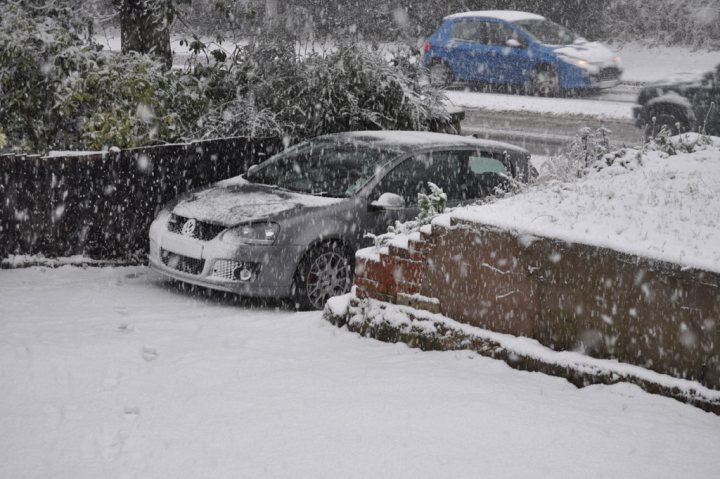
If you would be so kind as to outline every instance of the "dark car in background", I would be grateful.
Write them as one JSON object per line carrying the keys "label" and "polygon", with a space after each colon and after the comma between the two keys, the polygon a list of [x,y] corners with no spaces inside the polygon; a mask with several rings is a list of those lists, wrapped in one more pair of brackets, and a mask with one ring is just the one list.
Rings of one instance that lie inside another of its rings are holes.
{"label": "dark car in background", "polygon": [[517,11],[477,11],[456,14],[445,17],[439,28],[428,38],[423,47],[423,62],[429,70],[431,83],[445,86],[455,81],[478,82],[494,85],[508,85],[524,88],[533,93],[546,96],[557,94],[562,90],[582,90],[613,87],[619,83],[622,72],[620,58],[607,47],[597,42],[589,42],[571,31],[537,14]]}
{"label": "dark car in background", "polygon": [[354,252],[370,243],[366,233],[383,233],[391,223],[413,219],[418,213],[418,193],[427,191],[429,181],[435,183],[447,193],[448,206],[467,204],[492,194],[507,185],[510,178],[527,181],[530,173],[529,155],[525,150],[508,144],[456,135],[423,132],[365,131],[322,136],[299,144],[252,168],[244,175],[219,182],[202,189],[181,195],[162,209],[150,227],[150,267],[167,278],[245,296],[291,298],[301,308],[322,308],[327,298],[348,292],[353,282]]}
{"label": "dark car in background", "polygon": [[701,74],[683,74],[645,86],[640,92],[638,99],[638,106],[633,110],[637,126],[645,129],[648,136],[656,133],[664,126],[674,133],[693,131],[703,132],[712,135],[720,135],[720,64],[714,70]]}

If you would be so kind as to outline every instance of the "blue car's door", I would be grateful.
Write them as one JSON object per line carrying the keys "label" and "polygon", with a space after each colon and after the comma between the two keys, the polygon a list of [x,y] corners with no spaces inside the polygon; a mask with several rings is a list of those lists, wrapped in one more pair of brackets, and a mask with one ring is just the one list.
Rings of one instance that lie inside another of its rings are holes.
{"label": "blue car's door", "polygon": [[484,29],[487,33],[487,43],[484,47],[487,65],[486,81],[493,83],[522,85],[529,80],[529,74],[532,69],[535,60],[531,54],[527,41],[523,39],[510,27],[498,22],[487,22]]}
{"label": "blue car's door", "polygon": [[489,53],[486,48],[487,44],[487,34],[485,22],[469,19],[463,19],[453,24],[451,39],[446,45],[447,57],[455,78],[461,81],[487,81],[488,76]]}

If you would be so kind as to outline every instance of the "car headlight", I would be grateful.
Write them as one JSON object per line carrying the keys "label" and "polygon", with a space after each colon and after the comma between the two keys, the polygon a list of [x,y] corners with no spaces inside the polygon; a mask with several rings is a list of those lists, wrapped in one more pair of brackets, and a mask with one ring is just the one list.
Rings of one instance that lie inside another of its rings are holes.
{"label": "car headlight", "polygon": [[621,66],[622,62],[622,60],[620,56],[615,56],[613,59],[613,61],[617,67]]}
{"label": "car headlight", "polygon": [[258,245],[273,245],[280,229],[278,223],[266,222],[262,223],[251,223],[239,225],[223,232],[219,238],[221,241],[235,244],[239,243],[243,244]]}
{"label": "car headlight", "polygon": [[557,54],[558,58],[564,62],[577,66],[584,69],[592,69],[593,67],[588,61],[581,59],[561,54]]}

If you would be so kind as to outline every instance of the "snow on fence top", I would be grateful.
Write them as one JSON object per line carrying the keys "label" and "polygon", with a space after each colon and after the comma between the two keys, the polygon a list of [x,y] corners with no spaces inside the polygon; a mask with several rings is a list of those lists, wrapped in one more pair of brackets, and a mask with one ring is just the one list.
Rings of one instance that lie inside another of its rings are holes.
{"label": "snow on fence top", "polygon": [[[556,180],[540,181],[520,194],[488,204],[457,209],[433,221],[445,225],[451,217],[512,230],[520,234],[528,234],[608,248],[630,254],[720,273],[720,138],[710,138],[711,144],[696,147],[694,152],[670,155],[658,149],[648,148],[626,149],[605,157],[584,176],[571,180]],[[684,135],[672,141],[695,142],[697,135]]]}

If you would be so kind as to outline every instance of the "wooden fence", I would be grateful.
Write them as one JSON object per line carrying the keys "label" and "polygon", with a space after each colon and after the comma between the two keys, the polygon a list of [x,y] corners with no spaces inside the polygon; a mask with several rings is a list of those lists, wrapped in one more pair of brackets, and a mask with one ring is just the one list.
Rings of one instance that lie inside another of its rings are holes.
{"label": "wooden fence", "polygon": [[86,154],[69,153],[57,156],[0,155],[0,258],[13,254],[42,254],[49,257],[83,254],[93,258],[136,260],[144,259],[147,249],[147,234],[149,226],[159,208],[179,193],[246,172],[247,168],[262,161],[283,148],[282,138],[231,138]]}

